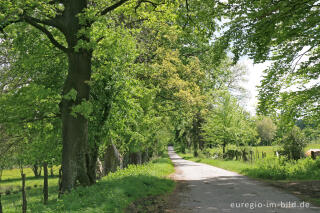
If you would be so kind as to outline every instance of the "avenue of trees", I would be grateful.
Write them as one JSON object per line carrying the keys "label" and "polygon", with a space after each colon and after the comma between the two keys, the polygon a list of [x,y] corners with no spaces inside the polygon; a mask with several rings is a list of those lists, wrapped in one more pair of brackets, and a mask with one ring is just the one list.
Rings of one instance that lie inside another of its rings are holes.
{"label": "avenue of trees", "polygon": [[[181,149],[192,148],[196,157],[199,149],[221,145],[224,151],[227,144],[234,144],[238,146],[253,145],[270,145],[279,139],[288,147],[294,147],[293,142],[303,144],[301,129],[312,138],[317,139],[319,112],[319,85],[316,81],[319,76],[319,6],[318,1],[285,0],[277,1],[265,0],[261,1],[241,0],[217,1],[205,0],[117,0],[112,1],[94,0],[62,0],[22,1],[1,0],[0,8],[0,170],[17,166],[33,166],[35,170],[61,164],[60,193],[68,192],[78,185],[86,186],[94,184],[97,179],[97,164],[102,160],[104,175],[118,167],[122,168],[130,164],[140,164],[163,152],[168,144],[176,143]],[[242,55],[247,55],[256,62],[272,61],[272,66],[266,70],[259,92],[258,117],[252,117],[241,105],[246,94],[241,86],[246,70],[245,66],[236,63]],[[302,121],[305,126],[297,130],[295,126]],[[302,87],[309,82],[309,87]]]}

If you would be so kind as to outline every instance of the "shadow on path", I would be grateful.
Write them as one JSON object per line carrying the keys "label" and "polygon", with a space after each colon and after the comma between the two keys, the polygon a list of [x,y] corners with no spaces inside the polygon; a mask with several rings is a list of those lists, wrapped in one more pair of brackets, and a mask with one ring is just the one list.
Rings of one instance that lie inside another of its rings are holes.
{"label": "shadow on path", "polygon": [[311,213],[320,212],[319,208],[314,207],[292,195],[273,187],[239,174],[202,163],[197,163],[183,159],[174,152],[173,147],[168,147],[169,155],[175,166],[176,172],[173,178],[178,182],[183,184],[182,190],[175,192],[174,196],[178,196],[179,204],[166,212],[174,212],[184,213],[193,212],[213,212],[222,213],[226,212],[239,213],[252,212],[267,213],[271,212],[288,213]]}

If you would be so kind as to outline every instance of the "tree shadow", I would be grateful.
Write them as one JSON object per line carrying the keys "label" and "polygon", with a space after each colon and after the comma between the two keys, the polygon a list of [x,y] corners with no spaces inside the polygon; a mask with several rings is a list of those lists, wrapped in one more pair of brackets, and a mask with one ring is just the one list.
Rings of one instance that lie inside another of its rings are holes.
{"label": "tree shadow", "polygon": [[[222,213],[227,212],[237,213],[252,212],[264,213],[269,212],[281,212],[304,213],[319,212],[319,208],[311,206],[306,207],[308,204],[302,204],[303,201],[296,197],[279,189],[252,179],[240,175],[238,176],[220,176],[213,178],[204,178],[200,180],[180,180],[184,185],[184,191],[176,193],[180,202],[176,207],[169,210],[173,212],[182,212],[186,213],[193,212],[203,213],[210,212]],[[292,205],[290,208],[290,204],[293,204],[296,203],[296,208]],[[300,204],[305,206],[300,209]]]}

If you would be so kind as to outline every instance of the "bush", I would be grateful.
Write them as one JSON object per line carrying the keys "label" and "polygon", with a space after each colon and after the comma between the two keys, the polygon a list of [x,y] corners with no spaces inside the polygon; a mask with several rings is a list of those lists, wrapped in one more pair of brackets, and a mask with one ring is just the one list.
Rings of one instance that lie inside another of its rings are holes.
{"label": "bush", "polygon": [[222,149],[217,147],[215,148],[207,148],[203,150],[203,154],[207,156],[205,157],[212,158],[222,158],[223,156]]}
{"label": "bush", "polygon": [[251,169],[247,169],[244,173],[252,177],[267,179],[281,180],[288,179],[318,179],[320,175],[320,158],[313,160],[310,158],[301,159],[296,161],[294,160],[287,160],[287,158],[281,158],[269,157],[262,160],[258,161],[256,167]]}
{"label": "bush", "polygon": [[289,159],[297,160],[301,158],[303,156],[303,152],[304,148],[306,145],[306,138],[303,132],[298,127],[294,126],[290,132],[286,134],[282,141],[283,145],[283,152],[288,158]]}

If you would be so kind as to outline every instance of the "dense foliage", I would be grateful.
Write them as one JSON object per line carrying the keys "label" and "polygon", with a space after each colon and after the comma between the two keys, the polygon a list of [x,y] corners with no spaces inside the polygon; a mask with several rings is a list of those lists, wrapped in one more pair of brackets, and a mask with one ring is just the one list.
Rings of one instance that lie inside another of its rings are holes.
{"label": "dense foliage", "polygon": [[[195,157],[205,150],[222,147],[224,154],[226,145],[234,145],[239,150],[248,145],[270,145],[277,142],[282,146],[288,157],[296,160],[302,156],[302,149],[305,143],[304,133],[312,140],[318,140],[319,96],[318,92],[319,64],[318,23],[319,1],[284,0],[280,1],[265,0],[261,1],[243,0],[217,1],[205,0],[123,0],[113,1],[91,0],[41,0],[18,1],[2,0],[0,6],[0,172],[6,168],[20,167],[23,176],[23,167],[33,167],[36,176],[42,166],[61,166],[59,188],[60,195],[70,191],[78,186],[92,185],[100,178],[110,172],[127,167],[131,164],[143,164],[166,151],[167,144],[178,145],[182,152],[191,148]],[[273,65],[267,69],[259,91],[258,117],[253,117],[242,107],[248,95],[243,86],[247,70],[245,65],[236,63],[244,54],[258,62],[271,61]],[[305,130],[300,132],[295,125]]]}

